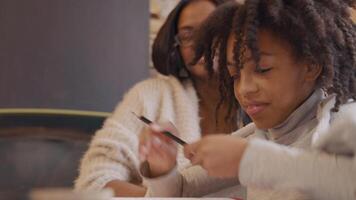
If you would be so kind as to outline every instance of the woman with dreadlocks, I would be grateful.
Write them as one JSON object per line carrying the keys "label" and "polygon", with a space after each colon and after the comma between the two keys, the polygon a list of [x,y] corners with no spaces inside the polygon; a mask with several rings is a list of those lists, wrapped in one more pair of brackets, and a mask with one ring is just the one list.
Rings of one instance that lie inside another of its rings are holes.
{"label": "woman with dreadlocks", "polygon": [[[191,168],[179,173],[174,169],[163,172],[164,176],[146,178],[150,196],[193,196],[202,195],[218,187],[239,183],[247,187],[247,199],[356,199],[356,37],[354,25],[349,17],[348,8],[355,7],[356,0],[248,0],[242,5],[230,4],[223,6],[214,12],[203,27],[204,32],[197,43],[197,57],[204,55],[208,63],[218,51],[222,97],[234,104],[233,93],[243,109],[254,122],[231,135],[217,135],[205,137],[196,143],[185,145],[185,155],[193,164],[203,167],[210,176],[235,179],[235,183],[208,178],[204,172]],[[165,151],[166,145],[160,145],[161,152]],[[161,162],[170,162],[162,158]],[[208,70],[213,71],[210,64]]]}

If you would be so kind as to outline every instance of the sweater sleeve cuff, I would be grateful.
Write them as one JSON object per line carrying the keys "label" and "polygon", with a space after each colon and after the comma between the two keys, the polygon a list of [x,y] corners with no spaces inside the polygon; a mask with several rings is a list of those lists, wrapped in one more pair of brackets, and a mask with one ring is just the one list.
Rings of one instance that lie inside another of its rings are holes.
{"label": "sweater sleeve cuff", "polygon": [[180,188],[182,188],[178,186],[181,185],[181,176],[176,167],[173,169],[168,173],[162,176],[154,178],[150,178],[147,173],[147,170],[144,170],[145,166],[141,164],[141,169],[140,171],[143,178],[143,184],[147,187],[147,191],[145,195],[145,197],[166,197],[179,196],[180,192]]}

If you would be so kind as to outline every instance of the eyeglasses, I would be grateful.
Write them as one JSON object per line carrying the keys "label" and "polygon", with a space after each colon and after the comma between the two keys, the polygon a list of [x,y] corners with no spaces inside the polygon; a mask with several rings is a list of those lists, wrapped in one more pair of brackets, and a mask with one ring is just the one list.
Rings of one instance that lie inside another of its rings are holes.
{"label": "eyeglasses", "polygon": [[181,31],[183,32],[178,32],[175,36],[175,43],[180,46],[183,47],[191,47],[194,43],[194,31]]}

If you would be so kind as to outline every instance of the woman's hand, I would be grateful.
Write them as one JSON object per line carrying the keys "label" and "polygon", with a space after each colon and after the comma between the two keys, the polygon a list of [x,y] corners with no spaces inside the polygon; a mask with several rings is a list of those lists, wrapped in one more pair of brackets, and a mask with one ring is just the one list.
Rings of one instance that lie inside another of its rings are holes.
{"label": "woman's hand", "polygon": [[149,176],[152,178],[164,175],[170,171],[175,167],[176,163],[177,151],[177,147],[175,143],[169,138],[161,133],[165,130],[170,132],[174,134],[178,134],[177,130],[172,123],[168,123],[158,124],[153,123],[141,133],[140,137],[139,154],[141,162],[147,161],[149,165]]}
{"label": "woman's hand", "polygon": [[227,135],[210,135],[212,136],[207,136],[195,143],[186,145],[184,148],[184,152],[186,157],[191,160],[192,164],[196,165],[200,165],[207,171],[210,176],[229,178],[230,177],[237,177],[239,169],[241,159],[248,144],[246,139],[240,138],[235,136]]}

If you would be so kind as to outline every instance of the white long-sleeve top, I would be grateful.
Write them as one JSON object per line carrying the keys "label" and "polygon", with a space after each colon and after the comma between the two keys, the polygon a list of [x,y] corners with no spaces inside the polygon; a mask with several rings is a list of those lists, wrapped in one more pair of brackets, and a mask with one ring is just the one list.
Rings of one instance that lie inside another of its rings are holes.
{"label": "white long-sleeve top", "polygon": [[356,200],[356,103],[352,102],[342,105],[337,113],[330,112],[335,102],[334,97],[323,98],[322,91],[316,91],[311,97],[289,116],[287,120],[275,128],[267,130],[258,130],[253,123],[232,134],[249,138],[249,144],[246,149],[240,164],[239,177],[240,184],[237,179],[224,180],[209,178],[204,170],[197,166],[187,169],[179,174],[175,169],[165,176],[157,179],[144,179],[148,188],[147,196],[202,196],[221,188],[241,184],[247,187],[247,199],[256,199],[260,200],[269,199],[312,199],[333,200],[337,199],[350,200]]}
{"label": "white long-sleeve top", "polygon": [[[103,188],[105,184],[113,180],[119,180],[137,182],[141,181],[138,170],[139,165],[138,150],[138,146],[139,142],[138,137],[145,125],[130,112],[134,112],[138,115],[142,115],[153,121],[159,122],[170,121],[175,125],[181,134],[180,137],[189,143],[197,140],[201,137],[200,132],[198,108],[198,100],[195,89],[189,81],[183,84],[174,77],[159,76],[156,78],[148,79],[137,84],[125,95],[112,114],[105,122],[102,128],[97,131],[91,142],[88,150],[82,159],[79,171],[79,176],[75,182],[75,190],[99,190]],[[178,154],[177,163],[179,169],[182,169],[190,164],[188,160],[184,158],[181,147]]]}

